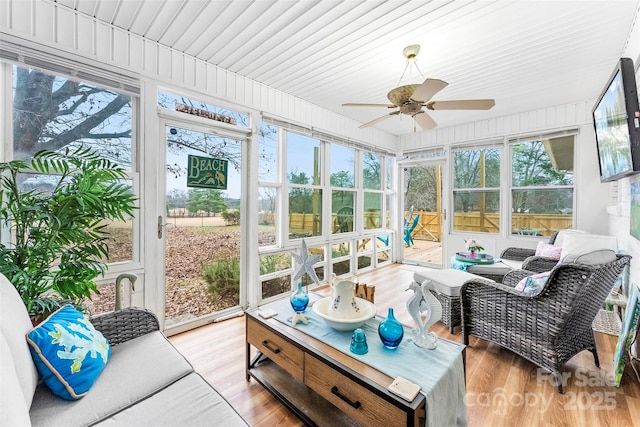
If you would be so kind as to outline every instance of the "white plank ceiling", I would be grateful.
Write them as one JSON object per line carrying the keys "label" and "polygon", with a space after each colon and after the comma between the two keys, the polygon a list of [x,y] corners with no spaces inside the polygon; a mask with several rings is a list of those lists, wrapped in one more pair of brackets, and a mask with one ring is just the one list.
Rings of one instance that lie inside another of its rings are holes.
{"label": "white plank ceiling", "polygon": [[[640,4],[640,0],[577,1],[573,0],[526,1],[311,0],[56,0],[59,4],[301,98],[364,123],[387,113],[387,109],[342,107],[344,102],[387,103],[386,92],[397,86],[406,64],[401,49],[412,44],[422,45],[417,64],[424,77],[443,79],[450,84],[432,99],[439,100],[494,98],[497,106],[488,111],[435,111],[430,114],[441,127],[596,98],[623,52]],[[406,116],[395,116],[375,126],[396,135],[414,132],[413,120]],[[413,69],[410,83],[419,83],[424,79]]]}

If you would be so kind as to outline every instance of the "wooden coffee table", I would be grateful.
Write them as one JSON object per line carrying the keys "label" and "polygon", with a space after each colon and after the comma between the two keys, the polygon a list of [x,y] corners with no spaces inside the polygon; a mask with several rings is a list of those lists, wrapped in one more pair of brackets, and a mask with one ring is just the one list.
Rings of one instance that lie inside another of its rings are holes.
{"label": "wooden coffee table", "polygon": [[[412,426],[424,425],[425,413],[425,396],[419,393],[411,403],[387,391],[387,387],[394,379],[368,365],[286,324],[274,319],[264,319],[258,314],[259,308],[246,312],[246,380],[253,378],[265,387],[308,425],[379,425]],[[443,339],[444,345],[452,345],[464,354],[464,345]]]}

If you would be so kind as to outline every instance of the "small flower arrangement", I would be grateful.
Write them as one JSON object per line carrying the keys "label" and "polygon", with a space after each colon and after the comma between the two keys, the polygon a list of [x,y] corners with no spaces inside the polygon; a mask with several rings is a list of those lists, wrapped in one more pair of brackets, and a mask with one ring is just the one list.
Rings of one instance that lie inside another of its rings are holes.
{"label": "small flower arrangement", "polygon": [[468,239],[470,240],[465,240],[466,248],[469,252],[479,252],[484,250],[484,246],[483,248],[478,241],[474,239]]}

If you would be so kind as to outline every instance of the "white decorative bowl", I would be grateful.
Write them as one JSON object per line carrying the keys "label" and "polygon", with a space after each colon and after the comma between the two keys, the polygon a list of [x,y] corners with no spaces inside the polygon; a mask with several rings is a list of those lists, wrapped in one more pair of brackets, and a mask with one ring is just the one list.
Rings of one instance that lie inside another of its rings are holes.
{"label": "white decorative bowl", "polygon": [[352,331],[361,326],[368,320],[374,317],[376,313],[376,308],[374,304],[365,299],[355,297],[356,301],[360,309],[357,317],[344,319],[345,318],[336,318],[329,315],[329,307],[332,301],[332,297],[325,297],[315,302],[312,307],[314,312],[323,319],[331,327],[340,331]]}

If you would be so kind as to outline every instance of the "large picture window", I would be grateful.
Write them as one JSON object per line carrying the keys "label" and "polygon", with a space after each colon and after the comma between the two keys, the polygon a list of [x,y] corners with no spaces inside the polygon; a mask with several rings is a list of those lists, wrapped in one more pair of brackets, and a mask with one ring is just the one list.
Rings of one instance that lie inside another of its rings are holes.
{"label": "large picture window", "polygon": [[549,236],[554,232],[561,229],[572,228],[573,222],[573,169],[574,135],[551,138],[542,138],[516,142],[510,145],[512,169],[511,178],[511,234],[522,235]]}
{"label": "large picture window", "polygon": [[458,231],[498,233],[500,228],[500,148],[495,147],[477,148],[457,149],[453,151],[454,164],[453,169],[454,178],[453,187],[453,197],[454,209],[453,230]]}
{"label": "large picture window", "polygon": [[[38,70],[13,66],[13,155],[14,159],[29,161],[37,151],[45,149],[53,151],[83,146],[112,161],[132,173],[126,183],[134,187],[132,160],[132,96],[86,82],[77,81]],[[108,263],[133,261],[133,220],[107,224],[109,253]],[[46,190],[58,181],[55,177],[40,175],[25,177],[23,185]]]}

